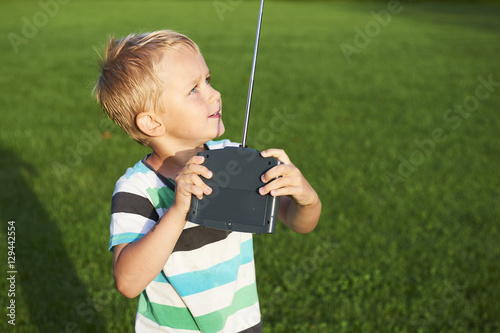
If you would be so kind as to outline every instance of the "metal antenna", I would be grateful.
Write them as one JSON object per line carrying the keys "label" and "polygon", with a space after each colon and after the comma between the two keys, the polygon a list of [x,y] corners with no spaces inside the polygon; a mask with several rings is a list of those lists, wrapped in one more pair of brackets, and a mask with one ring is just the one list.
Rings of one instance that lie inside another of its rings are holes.
{"label": "metal antenna", "polygon": [[260,34],[262,18],[264,4],[264,0],[261,0],[257,29],[254,50],[252,66],[248,94],[247,99],[245,119],[244,128],[243,132],[242,147],[246,148],[246,143],[248,127],[250,110],[251,106],[251,102],[253,90],[254,77],[255,73],[256,64],[258,49]]}

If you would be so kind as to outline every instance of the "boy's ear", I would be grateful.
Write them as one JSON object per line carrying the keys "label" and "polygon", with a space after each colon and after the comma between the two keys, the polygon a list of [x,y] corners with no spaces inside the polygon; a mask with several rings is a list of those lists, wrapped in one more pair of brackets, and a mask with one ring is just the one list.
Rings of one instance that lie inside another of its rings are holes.
{"label": "boy's ear", "polygon": [[135,120],[136,124],[141,131],[145,134],[149,136],[154,137],[160,136],[164,133],[165,129],[164,125],[156,115],[150,112],[141,112],[136,116]]}

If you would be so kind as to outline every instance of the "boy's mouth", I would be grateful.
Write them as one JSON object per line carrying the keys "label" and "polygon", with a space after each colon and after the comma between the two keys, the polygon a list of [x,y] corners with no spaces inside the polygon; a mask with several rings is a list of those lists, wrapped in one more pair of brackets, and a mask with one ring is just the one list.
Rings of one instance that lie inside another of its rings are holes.
{"label": "boy's mouth", "polygon": [[218,111],[210,115],[209,118],[220,118],[221,116],[221,110],[218,110]]}

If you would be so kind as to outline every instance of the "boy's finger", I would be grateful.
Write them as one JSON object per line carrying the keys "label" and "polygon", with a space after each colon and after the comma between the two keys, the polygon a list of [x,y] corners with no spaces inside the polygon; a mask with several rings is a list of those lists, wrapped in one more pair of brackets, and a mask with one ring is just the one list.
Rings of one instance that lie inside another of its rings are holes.
{"label": "boy's finger", "polygon": [[296,168],[292,165],[294,164],[282,164],[275,166],[269,170],[261,176],[261,180],[264,184],[274,179],[279,177],[283,177],[288,175],[292,175],[294,171]]}
{"label": "boy's finger", "polygon": [[186,176],[189,177],[192,184],[200,188],[204,193],[206,189],[209,188],[199,176],[195,174],[191,174]]}
{"label": "boy's finger", "polygon": [[192,157],[186,162],[186,166],[191,164],[195,164],[198,165],[203,163],[205,159],[203,156],[200,156],[196,155]]}
{"label": "boy's finger", "polygon": [[[204,193],[206,196],[206,189],[204,190],[200,187],[196,185],[186,185],[186,192],[190,195],[194,195],[200,200],[202,200]],[[207,187],[210,191],[211,194],[211,189]]]}
{"label": "boy's finger", "polygon": [[211,178],[213,174],[212,173],[209,169],[202,165],[191,163],[193,164],[188,164],[180,171],[179,175],[193,174],[200,175],[207,179]]}
{"label": "boy's finger", "polygon": [[271,149],[264,150],[261,154],[262,157],[273,157],[277,159],[281,162],[285,164],[291,164],[291,161],[285,151],[281,149],[269,148]]}
{"label": "boy's finger", "polygon": [[261,180],[263,183],[267,183],[275,178],[276,178],[283,175],[283,166],[285,165],[277,165],[266,172],[261,176]]}
{"label": "boy's finger", "polygon": [[264,195],[269,194],[272,196],[294,196],[297,190],[297,188],[293,186],[283,186],[285,187],[273,188],[269,188],[263,187],[259,189],[259,194]]}
{"label": "boy's finger", "polygon": [[207,185],[203,181],[199,176],[193,173],[189,173],[191,174],[186,174],[179,177],[176,181],[179,187],[183,187],[186,192],[191,193],[198,197],[200,199],[202,198],[203,194],[207,195],[211,193],[212,189]]}
{"label": "boy's finger", "polygon": [[294,186],[296,185],[293,180],[287,177],[280,177],[275,179],[274,179],[265,185],[260,188],[259,191],[260,194],[266,194],[278,189],[287,187]]}

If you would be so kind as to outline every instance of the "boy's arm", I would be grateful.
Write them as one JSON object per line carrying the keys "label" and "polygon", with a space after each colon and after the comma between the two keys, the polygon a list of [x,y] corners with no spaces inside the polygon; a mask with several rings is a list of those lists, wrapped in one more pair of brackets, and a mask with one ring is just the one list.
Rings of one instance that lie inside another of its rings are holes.
{"label": "boy's arm", "polygon": [[140,239],[132,243],[120,244],[113,248],[114,259],[113,264],[113,269],[116,287],[126,297],[133,298],[140,294],[153,279],[160,273],[171,254],[184,228],[192,194],[201,199],[204,194],[211,194],[211,189],[200,179],[199,174],[208,179],[213,175],[206,167],[200,165],[205,158],[199,156],[195,156],[189,160],[184,168],[176,178],[176,190],[174,203],[151,230]]}
{"label": "boy's arm", "polygon": [[264,195],[269,193],[274,196],[281,196],[278,217],[283,223],[296,232],[301,233],[307,233],[313,230],[318,223],[321,212],[321,202],[316,192],[302,174],[298,168],[293,165],[284,151],[280,149],[269,149],[260,153],[264,157],[274,157],[283,163],[274,167],[267,172],[261,177],[264,183],[273,180],[260,189],[260,194]]}

